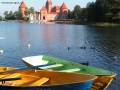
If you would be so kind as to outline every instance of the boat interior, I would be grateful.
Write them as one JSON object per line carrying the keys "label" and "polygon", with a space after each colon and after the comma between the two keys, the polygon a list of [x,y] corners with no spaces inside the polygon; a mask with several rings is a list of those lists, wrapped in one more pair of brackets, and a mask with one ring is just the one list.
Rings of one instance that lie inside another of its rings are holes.
{"label": "boat interior", "polygon": [[[61,72],[53,71],[41,70],[37,70],[31,69],[29,70],[19,70],[15,72],[8,72],[0,74],[0,84],[3,85],[19,86],[33,86],[48,85],[56,85],[65,84],[76,83],[88,81],[96,79],[97,77],[92,75],[84,74],[71,73]],[[6,69],[5,68],[5,67],[1,68],[0,67],[0,72],[5,72],[7,70],[8,71],[13,70],[13,68],[6,67]]]}

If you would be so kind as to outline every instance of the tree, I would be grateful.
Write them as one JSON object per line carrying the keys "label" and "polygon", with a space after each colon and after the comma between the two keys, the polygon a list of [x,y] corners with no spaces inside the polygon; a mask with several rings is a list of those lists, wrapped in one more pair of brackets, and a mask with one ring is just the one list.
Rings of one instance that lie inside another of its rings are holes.
{"label": "tree", "polygon": [[106,9],[106,5],[105,1],[107,0],[96,0],[95,5],[95,13],[94,13],[96,17],[94,17],[94,21],[96,22],[100,22],[104,21],[104,18],[107,7]]}
{"label": "tree", "polygon": [[81,8],[79,5],[77,5],[74,7],[73,14],[73,18],[76,19],[80,19],[82,9]]}
{"label": "tree", "polygon": [[120,14],[119,16],[120,12],[120,0],[96,0],[96,2],[88,3],[86,7],[87,11],[87,19],[88,21],[101,22],[107,22],[105,21],[109,22],[113,22],[117,23],[120,22]]}
{"label": "tree", "polygon": [[15,19],[18,19],[18,11],[15,11],[14,14],[13,14]]}
{"label": "tree", "polygon": [[11,10],[9,13],[10,18],[12,15],[13,17],[13,12]]}
{"label": "tree", "polygon": [[83,20],[87,20],[87,9],[86,8],[82,8],[81,16],[80,19]]}
{"label": "tree", "polygon": [[34,14],[35,11],[33,7],[30,7],[29,12],[33,14]]}
{"label": "tree", "polygon": [[17,16],[20,21],[22,18],[22,13],[21,9],[17,9],[19,10],[16,12],[18,12]]}
{"label": "tree", "polygon": [[10,20],[14,20],[15,19],[14,15],[12,11],[10,11],[8,15],[7,13],[7,19]]}
{"label": "tree", "polygon": [[94,17],[96,17],[95,14],[95,3],[93,2],[89,2],[86,7],[87,9],[87,20],[91,22],[94,21]]}
{"label": "tree", "polygon": [[24,12],[25,16],[28,16],[30,13],[29,9],[27,8],[26,7]]}
{"label": "tree", "polygon": [[0,21],[2,21],[2,16],[0,16]]}
{"label": "tree", "polygon": [[73,11],[68,10],[68,17],[69,19],[73,19]]}
{"label": "tree", "polygon": [[7,19],[8,11],[5,11],[4,14],[5,15],[5,19]]}

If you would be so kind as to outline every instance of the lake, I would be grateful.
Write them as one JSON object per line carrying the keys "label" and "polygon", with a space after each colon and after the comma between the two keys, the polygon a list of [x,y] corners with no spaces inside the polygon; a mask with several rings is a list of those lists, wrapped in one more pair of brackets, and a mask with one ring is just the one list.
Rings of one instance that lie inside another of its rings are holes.
{"label": "lake", "polygon": [[[5,52],[2,54],[0,54],[0,65],[3,66],[8,66],[20,68],[23,67],[28,67],[22,62],[21,58],[30,56],[39,55],[47,55],[71,61],[79,63],[85,62],[89,62],[89,65],[109,70],[114,72],[117,73],[117,82],[114,80],[107,90],[117,90],[117,86],[120,86],[120,75],[120,27],[96,27],[84,25],[61,24],[49,24],[29,23],[9,22],[0,22],[0,50],[2,50]],[[28,47],[28,44],[30,44],[30,47]],[[86,47],[83,50],[82,47]],[[68,49],[69,46],[69,51]]]}

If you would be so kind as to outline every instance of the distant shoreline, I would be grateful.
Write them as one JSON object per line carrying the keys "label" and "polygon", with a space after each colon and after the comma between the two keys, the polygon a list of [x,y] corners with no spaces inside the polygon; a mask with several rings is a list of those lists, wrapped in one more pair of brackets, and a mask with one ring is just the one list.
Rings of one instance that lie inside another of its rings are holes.
{"label": "distant shoreline", "polygon": [[93,22],[81,21],[77,20],[79,21],[74,22],[76,23],[74,24],[83,25],[95,26],[102,27],[113,27],[120,26],[120,22],[119,24],[117,23],[104,22]]}
{"label": "distant shoreline", "polygon": [[27,22],[29,21],[19,20],[4,20],[7,22]]}
{"label": "distant shoreline", "polygon": [[[110,27],[108,26],[113,27],[120,26],[120,24],[113,23],[105,22],[89,22],[85,21],[73,20],[56,20],[54,21],[49,21],[45,23],[48,24],[68,24],[81,25],[87,25],[92,26],[105,27]],[[6,22],[28,22],[30,21],[18,20],[6,20]]]}
{"label": "distant shoreline", "polygon": [[105,22],[101,23],[97,22],[99,23],[90,23],[89,25],[102,27],[113,27],[120,26],[120,24],[113,23],[109,23]]}

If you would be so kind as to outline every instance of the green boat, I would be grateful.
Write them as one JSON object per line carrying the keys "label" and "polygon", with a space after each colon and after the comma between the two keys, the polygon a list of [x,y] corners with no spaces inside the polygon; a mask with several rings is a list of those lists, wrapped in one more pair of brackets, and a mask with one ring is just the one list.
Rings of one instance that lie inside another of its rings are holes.
{"label": "green boat", "polygon": [[63,72],[70,72],[81,73],[95,75],[98,77],[94,82],[91,87],[90,90],[106,90],[106,89],[110,84],[115,77],[116,77],[116,73],[106,70],[103,69],[90,66],[88,66],[77,63],[66,60],[61,59],[49,56],[43,55],[39,55],[41,56],[33,56],[22,58],[22,60],[26,65],[31,66],[36,66],[46,64],[51,64],[48,66],[40,67],[39,69],[49,70],[53,70]]}

